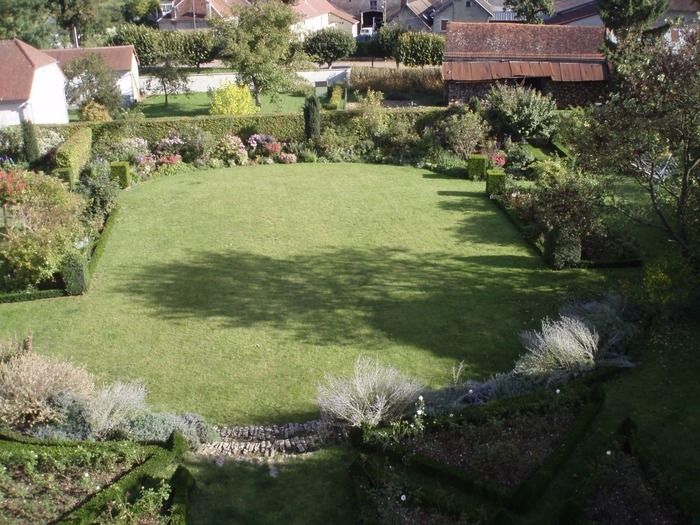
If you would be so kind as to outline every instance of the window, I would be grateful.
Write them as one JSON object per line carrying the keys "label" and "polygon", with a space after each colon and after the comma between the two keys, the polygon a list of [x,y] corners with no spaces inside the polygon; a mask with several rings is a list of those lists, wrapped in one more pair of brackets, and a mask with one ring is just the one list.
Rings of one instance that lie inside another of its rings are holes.
{"label": "window", "polygon": [[445,32],[447,29],[447,25],[449,21],[450,20],[445,19],[442,19],[440,22],[440,31]]}
{"label": "window", "polygon": [[370,0],[370,9],[373,10],[377,10],[378,6],[378,0]]}
{"label": "window", "polygon": [[472,3],[471,0],[466,0],[465,5],[466,3],[466,8],[468,8],[472,7]]}

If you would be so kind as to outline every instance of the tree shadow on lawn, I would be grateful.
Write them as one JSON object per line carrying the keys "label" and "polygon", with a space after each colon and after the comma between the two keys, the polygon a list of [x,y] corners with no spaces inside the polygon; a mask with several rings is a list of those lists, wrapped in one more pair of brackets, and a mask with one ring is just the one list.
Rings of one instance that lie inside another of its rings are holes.
{"label": "tree shadow on lawn", "polygon": [[180,261],[147,265],[125,275],[117,291],[147,305],[152,315],[174,322],[189,322],[193,319],[216,320],[223,327],[270,327],[286,331],[302,342],[315,345],[351,345],[369,350],[381,349],[397,342],[428,350],[437,356],[469,360],[476,373],[491,372],[509,364],[518,350],[517,331],[537,325],[541,316],[553,313],[567,292],[580,292],[597,280],[592,271],[553,272],[545,269],[537,257],[514,255],[457,256],[453,253],[418,253],[396,248],[330,249],[317,253],[278,258],[235,250],[193,252]]}

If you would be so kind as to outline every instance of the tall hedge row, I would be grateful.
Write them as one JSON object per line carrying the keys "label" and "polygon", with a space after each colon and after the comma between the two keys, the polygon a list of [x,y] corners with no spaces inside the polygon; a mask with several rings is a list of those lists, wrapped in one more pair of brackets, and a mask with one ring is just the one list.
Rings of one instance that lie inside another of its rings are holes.
{"label": "tall hedge row", "polygon": [[79,129],[68,137],[66,141],[57,148],[56,152],[55,165],[61,175],[66,176],[72,189],[79,178],[82,169],[87,165],[90,160],[93,134],[90,127],[84,126]]}
{"label": "tall hedge row", "polygon": [[[255,133],[268,134],[282,141],[303,141],[305,137],[305,125],[303,113],[299,112],[294,114],[233,116],[224,115],[189,117],[173,117],[136,120],[117,120],[109,122],[101,122],[69,124],[69,142],[77,135],[83,136],[85,128],[92,130],[93,139],[97,140],[104,136],[119,136],[140,137],[152,143],[168,136],[171,131],[196,127],[217,137],[227,134],[235,134],[245,138]],[[381,109],[391,115],[393,120],[399,119],[411,122],[418,128],[433,125],[443,117],[446,110],[430,108]],[[331,127],[340,127],[346,125],[359,116],[359,112],[321,112],[321,130]]]}

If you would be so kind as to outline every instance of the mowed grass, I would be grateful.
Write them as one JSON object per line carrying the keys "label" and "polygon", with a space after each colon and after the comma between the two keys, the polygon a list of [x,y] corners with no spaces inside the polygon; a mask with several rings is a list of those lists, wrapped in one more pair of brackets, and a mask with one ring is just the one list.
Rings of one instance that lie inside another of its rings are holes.
{"label": "mowed grass", "polygon": [[465,360],[467,377],[481,378],[510,368],[519,352],[518,331],[538,327],[541,317],[554,314],[563,300],[576,295],[589,295],[609,285],[611,274],[584,270],[553,272],[526,246],[514,228],[483,194],[483,183],[442,177],[424,170],[391,166],[300,164],[194,171],[144,183],[120,195],[121,208],[88,295],[0,306],[0,339],[32,330],[36,349],[83,365],[106,381],[144,379],[151,403],[159,409],[199,412],[217,424],[301,420],[317,416],[316,386],[328,373],[348,374],[358,354],[376,358],[437,387],[449,382],[453,363]]}
{"label": "mowed grass", "polygon": [[[208,93],[193,93],[189,94],[178,94],[169,96],[166,107],[164,95],[153,95],[144,99],[138,104],[138,108],[148,117],[193,116],[208,115],[210,104]],[[301,111],[306,97],[300,94],[288,94],[284,93],[279,95],[278,100],[272,101],[269,96],[262,96],[260,114],[296,113]]]}

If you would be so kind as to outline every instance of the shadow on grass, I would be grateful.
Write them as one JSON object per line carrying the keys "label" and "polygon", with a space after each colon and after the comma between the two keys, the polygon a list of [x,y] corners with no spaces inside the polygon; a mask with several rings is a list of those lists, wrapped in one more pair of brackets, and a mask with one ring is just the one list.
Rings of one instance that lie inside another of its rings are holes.
{"label": "shadow on grass", "polygon": [[393,340],[428,350],[439,356],[457,358],[477,348],[476,371],[503,365],[513,359],[510,350],[503,351],[502,346],[515,338],[523,324],[551,312],[570,288],[579,291],[592,283],[596,276],[589,272],[552,272],[544,268],[538,257],[519,255],[456,256],[452,253],[417,253],[402,249],[378,248],[374,249],[336,249],[281,258],[234,250],[193,252],[180,261],[147,265],[123,277],[123,283],[118,291],[146,304],[154,315],[177,323],[199,318],[217,321],[224,327],[250,327],[258,325],[287,331],[303,342],[316,345],[355,345],[369,350],[385,348]]}
{"label": "shadow on grass", "polygon": [[186,464],[195,477],[197,485],[188,507],[187,524],[238,524],[275,525],[284,523],[289,525],[336,524],[340,525],[357,523],[355,498],[348,470],[350,463],[350,453],[341,449],[326,449],[306,458],[296,458],[271,466],[229,461],[218,467],[212,460],[191,460]]}

